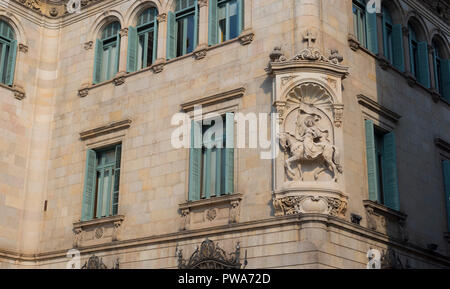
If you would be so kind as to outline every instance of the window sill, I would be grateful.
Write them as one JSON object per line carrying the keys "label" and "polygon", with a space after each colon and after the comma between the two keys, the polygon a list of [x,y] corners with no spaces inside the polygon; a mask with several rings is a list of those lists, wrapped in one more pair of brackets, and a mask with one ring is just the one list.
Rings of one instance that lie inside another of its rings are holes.
{"label": "window sill", "polygon": [[219,226],[228,224],[239,223],[240,204],[242,199],[242,194],[231,194],[233,195],[220,196],[193,202],[189,202],[181,204],[179,206],[181,216],[180,231],[207,228],[213,226]]}
{"label": "window sill", "polygon": [[17,100],[21,100],[25,98],[25,93],[24,89],[20,86],[16,85],[14,85],[11,87],[2,83],[0,83],[0,87],[8,90],[12,92],[14,96]]}
{"label": "window sill", "polygon": [[450,232],[446,232],[445,234],[444,232],[444,237],[450,245]]}
{"label": "window sill", "polygon": [[405,243],[408,239],[408,235],[406,229],[406,223],[407,215],[399,211],[389,208],[384,205],[368,200],[362,201],[366,211],[367,221],[367,227],[372,230],[379,232],[388,236],[399,240]]}
{"label": "window sill", "polygon": [[73,223],[73,229],[74,235],[73,246],[76,248],[95,245],[103,244],[113,242],[119,240],[120,228],[123,222],[125,217],[121,215],[114,216]]}

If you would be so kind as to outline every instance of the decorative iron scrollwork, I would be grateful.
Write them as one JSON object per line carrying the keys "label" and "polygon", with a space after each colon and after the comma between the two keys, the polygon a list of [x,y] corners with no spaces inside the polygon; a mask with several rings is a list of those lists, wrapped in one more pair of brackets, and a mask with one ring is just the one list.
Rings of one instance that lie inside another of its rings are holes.
{"label": "decorative iron scrollwork", "polygon": [[[99,256],[92,255],[88,260],[81,268],[82,269],[110,269],[103,263],[102,258],[97,257]],[[116,259],[115,263],[111,269],[119,269],[119,259]]]}
{"label": "decorative iron scrollwork", "polygon": [[240,246],[238,241],[235,252],[228,254],[216,244],[212,241],[207,238],[202,242],[201,246],[197,248],[188,260],[183,260],[182,250],[178,250],[178,269],[243,269],[247,264],[247,259],[246,255],[243,264],[240,263]]}

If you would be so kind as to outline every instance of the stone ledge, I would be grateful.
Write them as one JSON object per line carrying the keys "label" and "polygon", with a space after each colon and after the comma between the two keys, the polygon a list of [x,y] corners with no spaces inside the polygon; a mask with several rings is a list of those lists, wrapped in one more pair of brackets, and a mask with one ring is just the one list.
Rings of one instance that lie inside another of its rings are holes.
{"label": "stone ledge", "polygon": [[116,122],[103,126],[88,130],[80,133],[80,138],[83,142],[85,140],[94,138],[98,136],[107,134],[121,130],[128,129],[131,125],[132,121],[129,119],[127,119],[122,121]]}
{"label": "stone ledge", "polygon": [[407,215],[399,211],[391,209],[381,204],[374,202],[370,200],[362,201],[366,211],[367,221],[367,225],[369,229],[379,232],[388,236],[389,237],[394,238],[402,242],[407,242],[409,238],[406,228],[406,223]]}
{"label": "stone ledge", "polygon": [[21,100],[25,98],[26,94],[25,95],[25,91],[21,86],[17,85],[14,85],[11,87],[2,83],[0,83],[0,87],[11,91],[16,99],[19,100]]}
{"label": "stone ledge", "polygon": [[365,95],[359,94],[358,96],[357,94],[358,103],[363,106],[378,114],[383,116],[396,123],[401,119],[400,115],[390,110],[379,104],[375,101]]}
{"label": "stone ledge", "polygon": [[188,102],[181,104],[181,109],[186,112],[189,111],[193,110],[196,105],[200,105],[205,106],[211,105],[228,100],[229,100],[242,97],[245,93],[246,89],[242,87],[239,88],[220,93],[205,97]]}
{"label": "stone ledge", "polygon": [[117,241],[119,240],[120,227],[125,217],[122,215],[117,215],[115,216],[102,218],[85,221],[77,222],[73,224],[74,239],[73,240],[73,247],[76,248],[87,246],[96,245],[101,245]]}
{"label": "stone ledge", "polygon": [[242,194],[233,194],[192,202],[183,203],[179,205],[181,218],[180,231],[196,229],[201,229],[211,227],[237,223],[239,222],[240,206],[242,198]]}

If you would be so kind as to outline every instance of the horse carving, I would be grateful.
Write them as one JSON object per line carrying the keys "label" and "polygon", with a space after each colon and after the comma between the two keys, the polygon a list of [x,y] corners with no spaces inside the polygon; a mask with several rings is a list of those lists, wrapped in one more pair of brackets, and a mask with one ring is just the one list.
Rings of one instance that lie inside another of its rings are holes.
{"label": "horse carving", "polygon": [[301,166],[301,161],[312,161],[319,160],[323,166],[320,166],[313,171],[315,180],[317,180],[320,174],[327,170],[333,173],[333,180],[337,183],[337,172],[342,173],[343,171],[342,167],[340,164],[338,151],[334,145],[328,140],[328,131],[319,129],[316,124],[322,119],[318,114],[310,114],[302,120],[301,109],[300,109],[296,124],[297,131],[296,135],[288,132],[280,134],[280,143],[285,152],[287,152],[289,156],[285,163],[285,168],[289,177],[293,179],[296,177],[296,173],[292,168],[292,164],[296,162],[299,173],[300,180],[303,181],[303,174]]}

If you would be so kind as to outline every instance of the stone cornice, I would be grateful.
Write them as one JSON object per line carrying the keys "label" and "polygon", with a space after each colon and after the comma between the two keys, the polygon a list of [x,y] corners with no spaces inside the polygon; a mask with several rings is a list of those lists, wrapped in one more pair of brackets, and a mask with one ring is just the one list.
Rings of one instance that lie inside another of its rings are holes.
{"label": "stone cornice", "polygon": [[122,121],[116,122],[103,126],[85,131],[80,133],[80,139],[83,141],[89,139],[94,138],[98,136],[103,135],[122,130],[127,129],[131,126],[131,120],[127,119]]}
{"label": "stone cornice", "polygon": [[372,111],[377,113],[387,118],[395,123],[397,123],[401,118],[401,116],[394,112],[377,103],[377,102],[364,95],[361,94],[357,96],[358,102],[358,103]]}
{"label": "stone cornice", "polygon": [[[409,243],[401,243],[394,240],[383,234],[335,217],[318,214],[305,214],[301,215],[295,215],[272,218],[261,220],[237,223],[221,226],[195,230],[190,230],[160,235],[120,241],[116,241],[108,244],[78,248],[82,255],[93,254],[100,252],[110,251],[119,252],[117,251],[137,247],[141,247],[165,243],[174,243],[195,238],[203,238],[217,234],[247,232],[257,230],[261,230],[283,226],[301,226],[305,224],[324,224],[326,228],[331,231],[338,231],[343,234],[347,235],[351,234],[398,249],[432,261],[446,267],[450,267],[450,258],[436,253],[431,253],[425,248]],[[54,260],[66,258],[67,250],[72,248],[36,254],[22,254],[10,251],[0,250],[0,258],[12,260],[15,262],[40,262],[48,260]]]}
{"label": "stone cornice", "polygon": [[204,105],[202,106],[210,105],[236,98],[242,97],[245,93],[245,87],[241,87],[239,88],[228,91],[216,94],[188,102],[181,104],[181,109],[184,111],[189,111],[193,110],[196,105]]}
{"label": "stone cornice", "polygon": [[450,153],[450,143],[440,138],[436,138],[435,141],[435,145],[440,149],[448,153]]}

